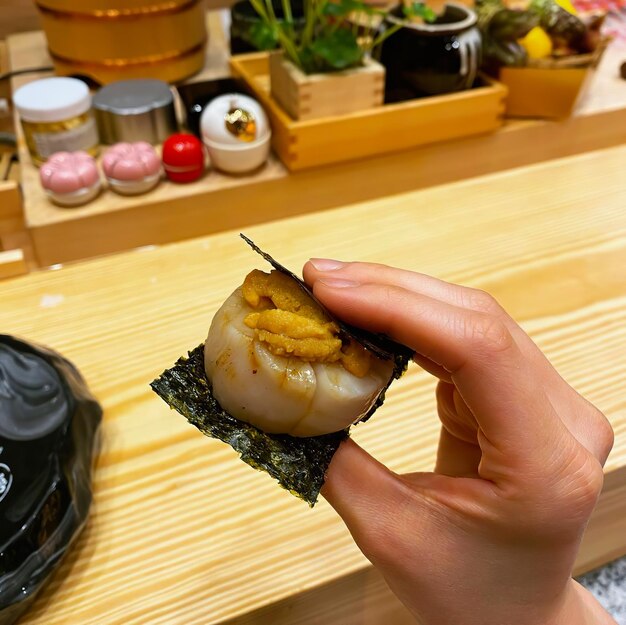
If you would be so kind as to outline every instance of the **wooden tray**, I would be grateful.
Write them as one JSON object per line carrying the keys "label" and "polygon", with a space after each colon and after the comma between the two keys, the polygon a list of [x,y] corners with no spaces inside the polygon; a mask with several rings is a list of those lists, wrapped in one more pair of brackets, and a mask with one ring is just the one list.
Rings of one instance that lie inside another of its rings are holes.
{"label": "wooden tray", "polygon": [[269,113],[273,130],[273,147],[285,165],[292,171],[380,154],[493,131],[502,125],[506,88],[491,79],[483,86],[467,91],[436,97],[422,98],[400,103],[386,105],[352,114],[305,121],[294,121],[270,96],[269,53],[253,53],[232,57],[231,62],[232,73],[244,80]]}

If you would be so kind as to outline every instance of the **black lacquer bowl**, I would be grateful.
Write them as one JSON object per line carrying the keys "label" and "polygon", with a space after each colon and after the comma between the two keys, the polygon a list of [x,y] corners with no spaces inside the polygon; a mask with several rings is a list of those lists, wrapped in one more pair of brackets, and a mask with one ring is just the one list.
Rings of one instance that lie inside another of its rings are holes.
{"label": "black lacquer bowl", "polygon": [[183,106],[186,116],[185,120],[187,128],[198,138],[202,139],[202,134],[200,128],[200,121],[202,113],[206,105],[212,100],[220,95],[236,93],[246,93],[248,90],[243,82],[234,78],[223,78],[211,80],[187,83],[175,86]]}
{"label": "black lacquer bowl", "polygon": [[471,88],[474,84],[481,61],[482,44],[476,15],[471,9],[459,4],[447,3],[443,14],[433,23],[416,24],[407,22],[403,17],[401,8],[393,9],[386,18],[386,27],[401,23],[405,25],[382,44],[381,61],[386,69],[386,100],[391,101],[404,98],[393,97],[398,93],[411,93],[413,97],[445,94]]}
{"label": "black lacquer bowl", "polygon": [[55,568],[85,524],[92,498],[91,477],[93,461],[98,445],[102,409],[89,391],[82,377],[74,365],[54,351],[0,333],[0,625],[10,625],[29,607],[38,591]]}

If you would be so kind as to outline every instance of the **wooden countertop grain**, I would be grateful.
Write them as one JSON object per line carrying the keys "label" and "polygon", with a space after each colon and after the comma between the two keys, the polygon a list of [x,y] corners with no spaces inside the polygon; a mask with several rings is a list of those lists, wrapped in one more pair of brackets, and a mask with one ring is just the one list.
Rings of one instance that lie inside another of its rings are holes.
{"label": "wooden countertop grain", "polygon": [[[153,394],[147,384],[181,355],[204,340],[213,313],[251,268],[265,265],[232,231],[191,241],[126,253],[0,282],[0,329],[55,347],[77,364],[104,407],[103,446],[95,477],[95,500],[89,523],[74,548],[20,625],[144,625],[179,624],[280,625],[409,623],[408,617],[352,542],[345,528],[324,500],[312,510],[276,486],[268,476],[243,465],[229,447],[203,436]],[[626,553],[626,178],[624,146],[402,195],[251,227],[245,233],[296,272],[310,255],[384,262],[489,290],[525,327],[573,386],[604,410],[616,430],[616,444],[606,466],[606,487],[576,568],[579,572]],[[431,378],[414,365],[406,376],[392,386],[386,403],[370,422],[354,429],[354,437],[371,453],[397,471],[432,469],[439,428]]]}

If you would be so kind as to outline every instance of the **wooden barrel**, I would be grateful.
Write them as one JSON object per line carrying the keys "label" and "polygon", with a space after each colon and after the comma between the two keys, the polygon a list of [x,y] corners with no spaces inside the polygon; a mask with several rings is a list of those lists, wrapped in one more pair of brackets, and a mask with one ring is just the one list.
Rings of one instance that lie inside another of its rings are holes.
{"label": "wooden barrel", "polygon": [[203,0],[80,0],[35,0],[40,12],[51,56],[58,74],[86,75],[102,84],[121,79],[138,78],[157,78],[170,82],[178,81],[200,70],[204,64],[207,35]]}

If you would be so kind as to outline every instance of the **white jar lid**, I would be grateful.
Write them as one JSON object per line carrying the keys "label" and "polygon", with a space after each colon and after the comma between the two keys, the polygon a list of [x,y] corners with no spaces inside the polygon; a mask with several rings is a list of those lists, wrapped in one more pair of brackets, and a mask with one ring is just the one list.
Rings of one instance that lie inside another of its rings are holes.
{"label": "white jar lid", "polygon": [[24,121],[35,122],[51,122],[67,120],[82,114],[89,110],[91,103],[91,97],[87,85],[79,79],[65,77],[51,77],[30,82],[18,89],[13,96],[13,102],[20,116]]}

